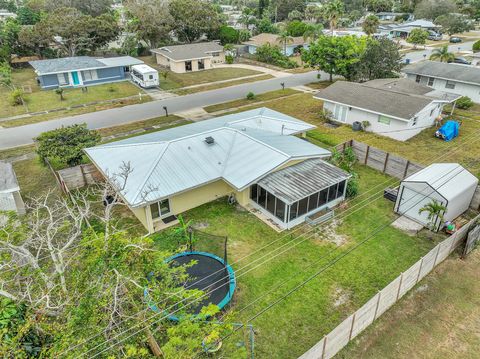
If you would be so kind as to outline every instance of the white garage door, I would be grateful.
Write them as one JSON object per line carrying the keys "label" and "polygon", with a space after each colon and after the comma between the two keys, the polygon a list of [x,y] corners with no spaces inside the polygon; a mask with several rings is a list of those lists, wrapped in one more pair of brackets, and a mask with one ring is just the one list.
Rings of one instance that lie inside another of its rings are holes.
{"label": "white garage door", "polygon": [[407,187],[403,187],[403,191],[401,193],[401,199],[397,212],[405,216],[422,224],[427,225],[429,224],[428,216],[428,212],[423,212],[419,215],[419,209],[423,207],[432,201],[432,198],[428,196],[428,192],[419,193]]}

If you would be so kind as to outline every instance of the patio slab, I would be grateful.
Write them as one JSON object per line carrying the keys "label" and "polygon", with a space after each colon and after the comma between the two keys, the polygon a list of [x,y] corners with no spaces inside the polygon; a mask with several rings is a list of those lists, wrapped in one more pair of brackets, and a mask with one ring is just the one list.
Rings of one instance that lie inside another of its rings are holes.
{"label": "patio slab", "polygon": [[395,220],[392,224],[392,226],[400,230],[405,232],[409,235],[413,236],[417,234],[419,231],[423,229],[423,225],[404,216],[402,216]]}

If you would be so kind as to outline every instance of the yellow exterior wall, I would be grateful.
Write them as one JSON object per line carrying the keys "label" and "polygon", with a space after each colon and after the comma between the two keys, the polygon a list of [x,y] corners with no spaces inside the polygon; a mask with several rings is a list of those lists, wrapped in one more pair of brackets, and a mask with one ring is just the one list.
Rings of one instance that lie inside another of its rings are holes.
{"label": "yellow exterior wall", "polygon": [[147,220],[146,213],[146,207],[141,207],[137,208],[130,208],[131,210],[137,218],[148,231],[149,229],[149,224]]}
{"label": "yellow exterior wall", "polygon": [[226,183],[222,180],[218,180],[201,187],[179,194],[170,198],[170,203],[171,209],[174,214],[178,214],[227,195],[235,191]]}

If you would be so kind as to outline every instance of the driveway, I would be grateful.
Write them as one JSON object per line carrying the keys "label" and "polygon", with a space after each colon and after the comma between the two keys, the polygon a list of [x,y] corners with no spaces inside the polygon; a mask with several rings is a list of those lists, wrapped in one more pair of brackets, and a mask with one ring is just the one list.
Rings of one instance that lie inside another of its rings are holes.
{"label": "driveway", "polygon": [[63,118],[17,127],[0,129],[0,149],[4,149],[33,143],[33,139],[43,132],[64,126],[75,124],[86,123],[89,129],[95,129],[114,126],[161,116],[165,115],[164,106],[166,106],[169,113],[174,113],[225,102],[245,97],[247,93],[251,91],[257,94],[280,89],[283,82],[286,88],[300,86],[317,80],[317,71],[296,74],[283,78],[278,78],[249,83],[188,95],[175,97],[139,104]]}

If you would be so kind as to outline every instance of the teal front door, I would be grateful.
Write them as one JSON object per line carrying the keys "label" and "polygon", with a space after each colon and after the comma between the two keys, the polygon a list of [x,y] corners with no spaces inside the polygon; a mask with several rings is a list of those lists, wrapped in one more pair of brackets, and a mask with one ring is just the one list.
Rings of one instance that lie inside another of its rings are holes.
{"label": "teal front door", "polygon": [[80,84],[79,79],[78,72],[73,72],[71,73],[72,75],[73,85],[75,86]]}

